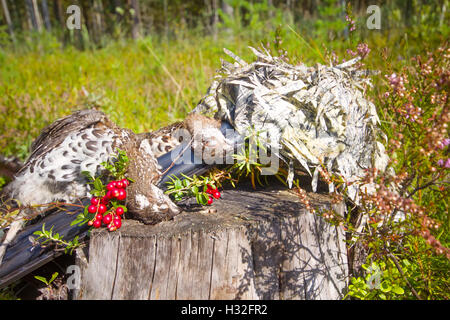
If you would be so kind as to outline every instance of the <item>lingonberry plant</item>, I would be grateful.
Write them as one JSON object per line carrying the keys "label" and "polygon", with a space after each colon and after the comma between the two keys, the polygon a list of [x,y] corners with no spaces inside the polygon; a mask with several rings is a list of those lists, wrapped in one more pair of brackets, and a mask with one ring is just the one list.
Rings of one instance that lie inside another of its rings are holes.
{"label": "lingonberry plant", "polygon": [[[48,230],[45,229],[45,222],[42,226],[42,229],[35,232],[33,234],[39,237],[31,239],[33,243],[39,243],[40,247],[45,247],[46,244],[51,243],[56,246],[55,250],[58,250],[58,246],[64,246],[64,252],[72,254],[74,249],[80,246],[79,240],[78,242],[79,237],[77,235],[72,241],[66,241],[57,233],[53,232],[54,225]],[[42,239],[44,241],[38,241]]]}
{"label": "lingonberry plant", "polygon": [[219,199],[222,195],[216,186],[221,186],[220,182],[227,173],[217,170],[213,170],[207,177],[193,175],[191,178],[183,174],[184,179],[182,180],[175,176],[170,177],[171,181],[168,182],[168,188],[166,192],[167,194],[172,195],[175,201],[180,201],[185,198],[190,197],[195,197],[197,202],[202,205],[211,205],[215,199]]}
{"label": "lingonberry plant", "polygon": [[125,178],[128,165],[128,157],[124,151],[117,149],[117,155],[113,155],[107,162],[102,163],[104,170],[102,176],[94,177],[88,172],[81,172],[86,176],[91,187],[91,191],[92,197],[89,204],[84,208],[84,212],[78,215],[76,219],[71,223],[73,225],[86,223],[95,228],[99,228],[103,225],[107,227],[109,231],[114,231],[118,229],[122,226],[122,220],[123,216],[127,211],[125,204],[127,194],[126,189],[132,180]]}

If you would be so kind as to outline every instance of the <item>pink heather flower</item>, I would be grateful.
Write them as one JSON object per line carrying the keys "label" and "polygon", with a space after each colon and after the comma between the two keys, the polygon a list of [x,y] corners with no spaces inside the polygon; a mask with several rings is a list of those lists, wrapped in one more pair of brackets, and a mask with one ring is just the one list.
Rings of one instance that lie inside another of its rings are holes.
{"label": "pink heather flower", "polygon": [[450,143],[450,138],[445,138],[447,139],[444,139],[442,143],[444,147],[449,145]]}
{"label": "pink heather flower", "polygon": [[450,168],[450,158],[448,158],[445,163],[445,168],[448,168],[446,169]]}
{"label": "pink heather flower", "polygon": [[350,49],[348,49],[346,50],[347,54],[348,54],[352,56],[356,56],[358,54]]}
{"label": "pink heather flower", "polygon": [[389,92],[386,92],[382,95],[386,98],[388,98],[390,94]]}
{"label": "pink heather flower", "polygon": [[403,96],[403,91],[405,90],[404,83],[405,81],[403,77],[401,76],[399,76],[395,73],[394,73],[389,76],[387,74],[386,77],[389,81],[389,85],[393,88],[395,92],[398,92],[400,96]]}
{"label": "pink heather flower", "polygon": [[357,50],[361,58],[365,58],[369,53],[371,51],[367,44],[365,43],[361,43],[357,45]]}
{"label": "pink heather flower", "polygon": [[355,26],[353,26],[350,28],[350,32],[354,31],[355,30],[356,30]]}
{"label": "pink heather flower", "polygon": [[437,162],[437,165],[441,167],[445,166],[444,165],[444,160],[443,159],[439,159]]}
{"label": "pink heather flower", "polygon": [[400,78],[395,74],[397,73],[394,73],[389,76],[385,76],[388,78],[389,82],[390,85],[393,86],[397,85],[400,81]]}
{"label": "pink heather flower", "polygon": [[441,149],[441,150],[443,149],[450,144],[450,139],[448,138],[445,139],[437,143],[437,148]]}

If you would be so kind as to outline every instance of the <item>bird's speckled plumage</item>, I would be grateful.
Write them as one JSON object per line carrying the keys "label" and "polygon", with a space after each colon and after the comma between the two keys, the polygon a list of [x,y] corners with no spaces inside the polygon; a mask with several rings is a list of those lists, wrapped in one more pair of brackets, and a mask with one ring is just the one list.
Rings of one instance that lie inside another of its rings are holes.
{"label": "bird's speckled plumage", "polygon": [[[18,200],[22,205],[46,204],[56,201],[75,202],[78,198],[89,197],[89,189],[86,178],[80,172],[87,171],[94,175],[98,175],[102,169],[101,163],[105,161],[119,148],[125,151],[129,159],[128,177],[134,181],[127,189],[128,218],[133,218],[148,224],[153,224],[170,219],[181,211],[160,188],[156,186],[161,177],[161,168],[158,164],[157,157],[174,149],[181,142],[176,131],[185,129],[191,137],[200,136],[198,143],[193,139],[190,143],[208,146],[213,141],[221,141],[220,122],[201,116],[190,116],[184,122],[180,122],[151,133],[136,134],[127,129],[120,128],[108,119],[104,113],[96,110],[82,110],[56,121],[42,131],[41,135],[33,142],[30,156],[13,180],[3,191],[3,198]],[[10,228],[0,248],[0,263],[7,247],[24,224],[24,217],[30,214],[30,210],[22,210],[15,221],[11,223]],[[212,136],[202,141],[200,131],[212,132]]]}
{"label": "bird's speckled plumage", "polygon": [[155,157],[150,149],[144,148],[150,142],[142,136],[136,135],[132,131],[120,128],[110,121],[102,112],[94,110],[81,110],[69,116],[58,120],[45,129],[32,145],[31,154],[21,170],[16,174],[16,178],[5,188],[5,194],[10,198],[18,199],[23,205],[43,204],[58,200],[72,202],[81,197],[88,196],[88,186],[85,178],[80,172],[87,171],[94,175],[100,174],[101,163],[107,160],[114,152],[115,148],[121,148],[130,153],[130,167],[134,168],[138,164],[140,172],[136,173],[136,177],[131,177],[139,182],[141,177],[145,176],[147,181],[151,183],[158,181],[160,174]]}

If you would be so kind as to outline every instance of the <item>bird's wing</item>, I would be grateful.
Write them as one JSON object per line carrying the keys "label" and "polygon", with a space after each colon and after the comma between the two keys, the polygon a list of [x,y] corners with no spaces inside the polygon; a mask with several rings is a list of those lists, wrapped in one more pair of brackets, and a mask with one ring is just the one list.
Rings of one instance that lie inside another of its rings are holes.
{"label": "bird's wing", "polygon": [[31,153],[28,159],[35,159],[56,147],[65,139],[70,132],[80,131],[96,123],[103,121],[109,121],[104,113],[100,111],[92,109],[80,110],[66,117],[57,120],[43,130],[36,140],[32,144],[31,149]]}
{"label": "bird's wing", "polygon": [[154,155],[157,158],[173,150],[180,144],[179,141],[174,134],[176,131],[182,128],[182,122],[177,122],[164,127],[159,129],[155,131],[148,133],[144,133],[137,135],[145,139],[149,139],[151,148]]}

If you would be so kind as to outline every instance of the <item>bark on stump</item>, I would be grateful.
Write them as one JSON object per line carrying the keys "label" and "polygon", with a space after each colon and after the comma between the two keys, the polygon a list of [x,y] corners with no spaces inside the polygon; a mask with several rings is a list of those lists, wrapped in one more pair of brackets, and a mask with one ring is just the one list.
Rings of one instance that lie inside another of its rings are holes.
{"label": "bark on stump", "polygon": [[[347,282],[348,268],[344,232],[341,227],[332,226],[317,215],[309,213],[292,192],[278,188],[260,191],[229,190],[222,192],[222,199],[210,207],[184,212],[171,221],[152,226],[147,226],[127,219],[120,230],[111,233],[105,230],[92,231],[89,249],[89,262],[80,264],[82,271],[82,284],[78,294],[78,299],[342,299]],[[332,205],[329,196],[309,193],[310,200],[316,205],[326,208],[333,206],[343,214],[344,204]]]}

